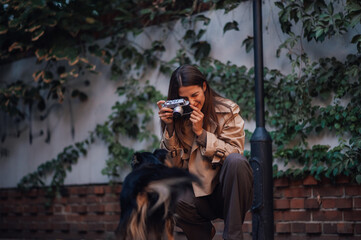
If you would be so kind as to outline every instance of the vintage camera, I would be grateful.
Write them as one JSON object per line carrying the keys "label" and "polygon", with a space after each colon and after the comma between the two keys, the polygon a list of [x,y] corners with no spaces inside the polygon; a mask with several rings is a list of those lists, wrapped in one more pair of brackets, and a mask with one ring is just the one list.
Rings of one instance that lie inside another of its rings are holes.
{"label": "vintage camera", "polygon": [[161,106],[173,109],[173,117],[174,119],[178,119],[182,117],[187,118],[189,118],[193,110],[190,106],[190,103],[184,99],[176,99],[172,100],[168,100]]}

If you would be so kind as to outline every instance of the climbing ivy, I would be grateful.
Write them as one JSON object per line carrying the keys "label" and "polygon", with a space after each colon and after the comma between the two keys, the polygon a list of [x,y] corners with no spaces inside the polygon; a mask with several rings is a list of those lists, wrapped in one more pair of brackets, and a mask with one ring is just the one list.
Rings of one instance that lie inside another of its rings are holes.
{"label": "climbing ivy", "polygon": [[96,133],[107,145],[110,158],[106,160],[106,166],[102,171],[103,174],[108,176],[111,179],[117,180],[121,171],[125,164],[129,164],[135,149],[133,149],[125,146],[122,142],[124,136],[128,136],[128,138],[140,141],[138,142],[146,141],[148,148],[144,149],[150,151],[155,148],[159,147],[159,139],[153,132],[150,126],[154,113],[152,108],[159,99],[164,99],[164,96],[152,86],[147,83],[143,86],[139,86],[139,81],[132,79],[133,83],[122,86],[117,89],[117,92],[119,96],[125,95],[127,100],[124,103],[116,102],[112,108],[113,111],[104,124],[100,124],[96,126]]}
{"label": "climbing ivy", "polygon": [[[177,1],[172,0],[156,1],[118,1],[110,4],[91,0],[74,1],[70,0],[14,1],[0,0],[1,63],[5,63],[25,56],[34,55],[43,65],[32,74],[34,82],[20,81],[0,88],[0,109],[14,119],[32,119],[28,111],[24,111],[21,106],[38,106],[38,111],[46,111],[55,99],[60,105],[66,98],[73,97],[86,101],[87,96],[79,90],[71,88],[70,81],[84,81],[85,72],[97,73],[89,55],[95,56],[111,66],[113,80],[120,81],[121,85],[117,92],[120,97],[124,95],[126,100],[116,102],[112,108],[112,113],[104,123],[97,125],[93,133],[107,145],[109,155],[102,173],[115,180],[135,150],[124,145],[124,139],[147,142],[147,148],[153,149],[159,142],[149,127],[156,101],[164,98],[151,84],[142,82],[148,72],[157,68],[168,77],[171,71],[181,63],[197,64],[215,89],[240,105],[243,117],[248,120],[254,119],[254,69],[228,62],[222,62],[209,56],[212,46],[204,37],[211,20],[202,11],[222,8],[225,15],[237,7],[242,1],[229,0]],[[361,102],[361,78],[360,70],[361,36],[350,31],[361,26],[361,3],[356,0],[337,1],[315,0],[270,1],[279,9],[279,24],[286,38],[275,52],[275,56],[287,56],[293,72],[286,74],[277,69],[264,69],[266,111],[265,116],[273,141],[274,177],[286,176],[299,178],[310,174],[319,179],[323,177],[333,178],[341,174],[349,176],[361,184]],[[347,33],[354,34],[350,43],[358,50],[342,61],[332,57],[312,60],[303,46],[304,42],[324,42],[329,39]],[[178,37],[179,50],[171,61],[163,61],[160,55],[167,50],[163,42],[172,31],[174,20],[181,21],[185,34]],[[142,33],[147,34],[145,28],[152,24],[164,29],[164,38],[150,39],[150,44],[142,45],[130,40]],[[49,172],[55,172],[54,176],[65,176],[68,163],[59,160],[69,156],[64,153],[53,160],[54,164],[45,163]],[[19,186],[42,186],[41,178],[47,174],[39,170],[24,177]],[[338,144],[332,147],[327,145],[309,145],[311,139],[323,134],[330,134],[338,139]],[[230,31],[239,31],[237,17],[223,25],[223,36]],[[253,49],[253,36],[248,36],[242,43],[247,53]],[[70,146],[65,152],[72,149],[74,156],[69,159],[77,159],[81,150]],[[64,181],[55,179],[53,186],[59,187]],[[253,133],[246,130],[248,140]],[[287,170],[281,170],[279,164],[285,165]],[[97,40],[106,36],[101,45]]]}

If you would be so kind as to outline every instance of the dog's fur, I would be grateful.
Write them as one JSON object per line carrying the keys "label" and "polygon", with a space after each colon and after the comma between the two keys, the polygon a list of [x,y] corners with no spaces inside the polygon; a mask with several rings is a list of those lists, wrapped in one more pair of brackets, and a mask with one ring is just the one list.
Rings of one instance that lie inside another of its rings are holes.
{"label": "dog's fur", "polygon": [[173,215],[179,196],[188,189],[192,189],[191,182],[197,182],[199,185],[199,179],[186,171],[178,168],[167,168],[164,164],[167,154],[167,150],[157,149],[154,153],[146,152],[139,152],[134,154],[132,162],[132,171],[125,179],[120,196],[121,217],[117,230],[117,236],[122,240],[137,240],[164,239],[165,235],[168,240],[174,240],[173,236],[174,224]]}

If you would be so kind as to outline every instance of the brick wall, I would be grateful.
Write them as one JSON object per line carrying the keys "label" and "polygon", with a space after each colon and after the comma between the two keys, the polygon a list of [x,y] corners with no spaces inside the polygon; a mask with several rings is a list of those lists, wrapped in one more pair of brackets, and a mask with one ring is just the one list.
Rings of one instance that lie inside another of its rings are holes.
{"label": "brick wall", "polygon": [[[31,238],[42,239],[114,239],[113,232],[117,225],[120,211],[118,200],[120,187],[113,188],[106,185],[93,185],[89,186],[67,186],[61,196],[57,197],[49,208],[45,207],[46,201],[43,190],[34,190],[26,194],[20,193],[14,189],[0,189],[0,238],[16,238],[27,239]],[[334,184],[324,179],[320,184],[312,176],[300,181],[290,181],[286,179],[277,179],[274,183],[274,201],[275,239],[288,239],[292,240],[317,239],[331,240],[335,239],[361,239],[361,186],[349,183],[348,178],[339,178]],[[251,235],[252,227],[252,215],[248,213],[243,227],[245,240],[252,239]],[[217,230],[216,240],[222,239],[223,222],[217,219],[214,223]],[[179,232],[176,239],[186,239]]]}

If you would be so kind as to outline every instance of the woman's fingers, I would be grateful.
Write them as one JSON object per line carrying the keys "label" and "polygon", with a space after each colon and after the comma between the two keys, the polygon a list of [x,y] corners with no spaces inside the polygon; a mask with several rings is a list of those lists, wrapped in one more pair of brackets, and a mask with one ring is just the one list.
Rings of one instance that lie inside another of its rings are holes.
{"label": "woman's fingers", "polygon": [[163,104],[166,102],[163,100],[161,100],[157,102],[157,105],[159,109],[161,109]]}
{"label": "woman's fingers", "polygon": [[169,108],[167,108],[163,107],[163,109],[162,107],[158,113],[159,114],[169,113],[172,114],[173,113],[173,109]]}
{"label": "woman's fingers", "polygon": [[171,124],[173,121],[173,109],[164,107],[162,107],[162,105],[165,101],[163,100],[161,100],[157,102],[157,104],[160,110],[159,110],[158,114],[160,118],[163,122],[167,124]]}

